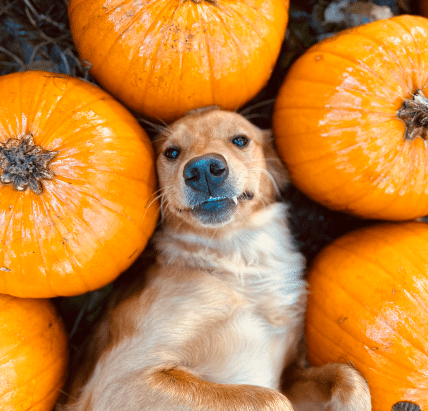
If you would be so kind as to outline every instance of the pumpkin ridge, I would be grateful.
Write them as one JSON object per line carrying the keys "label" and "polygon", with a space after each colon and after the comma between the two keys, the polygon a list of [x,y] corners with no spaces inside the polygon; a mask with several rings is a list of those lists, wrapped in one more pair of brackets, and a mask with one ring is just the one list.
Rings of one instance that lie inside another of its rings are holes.
{"label": "pumpkin ridge", "polygon": [[[408,27],[403,24],[403,19],[394,19],[390,21],[391,25],[395,24],[396,25],[400,27],[404,31],[412,38],[414,47],[414,50],[420,50],[419,43],[416,38]],[[412,58],[412,71],[413,73],[417,73],[419,72],[418,68],[422,67],[420,55],[418,52],[412,52],[412,56],[416,56],[417,60],[417,64],[415,65]],[[418,82],[414,80],[412,84],[418,84]],[[417,16],[412,16],[415,17]]]}
{"label": "pumpkin ridge", "polygon": [[[42,402],[46,402],[52,394],[54,394],[56,399],[56,392],[60,391],[63,385],[64,381],[59,381],[43,398],[38,400],[36,403],[32,403],[30,407],[24,411],[32,411],[34,408],[36,406]],[[55,401],[51,401],[53,402],[54,405],[55,403]]]}
{"label": "pumpkin ridge", "polygon": [[[151,179],[149,177],[148,175],[146,180],[140,178],[134,177],[123,174],[115,170],[105,168],[98,168],[98,164],[93,168],[97,171],[102,171],[103,174],[109,174],[115,176],[135,182],[145,182]],[[75,178],[67,177],[63,175],[57,174],[55,177],[55,181],[59,180],[63,183],[74,186],[73,188],[81,186],[80,184],[76,184],[80,181],[80,178]],[[81,165],[85,172],[87,171],[87,167]],[[73,168],[77,168],[80,166],[76,166]]]}
{"label": "pumpkin ridge", "polygon": [[[384,42],[370,36],[368,36],[364,31],[363,34],[359,33],[358,34],[365,38],[369,40],[373,43],[378,46],[384,56],[388,57],[388,60],[398,67],[398,71],[394,69],[393,70],[394,77],[397,79],[399,84],[401,83],[402,88],[405,89],[413,88],[411,84],[407,81],[404,75],[405,71],[401,62],[397,54],[394,53],[385,46]],[[379,20],[379,22],[385,23],[389,26],[394,25],[394,20],[390,20],[386,19],[387,20]],[[391,32],[394,32],[394,29],[390,29]],[[408,33],[408,31],[406,28],[405,32]]]}
{"label": "pumpkin ridge", "polygon": [[[246,80],[242,83],[245,84],[245,90],[241,90],[242,95],[245,95],[245,101],[249,100],[249,93],[247,85],[248,83],[247,78],[247,74],[243,67],[243,63],[245,59],[243,55],[242,57],[241,50],[245,50],[245,46],[244,48],[237,37],[234,35],[233,31],[229,29],[229,26],[225,20],[222,14],[215,8],[215,13],[218,19],[222,24],[222,28],[225,33],[227,33],[228,37],[232,40],[234,52],[234,55],[239,57],[236,60],[241,67],[241,70],[244,74]],[[227,8],[222,8],[221,12],[227,11]],[[213,104],[216,104],[215,100]]]}
{"label": "pumpkin ridge", "polygon": [[[74,91],[78,83],[75,79],[68,76],[66,78],[60,75],[46,75],[52,73],[42,72],[37,72],[42,74],[42,77],[46,80],[43,84],[43,90],[39,97],[39,101],[35,102],[36,112],[40,116],[34,115],[31,126],[32,129],[44,129],[45,125],[48,123],[58,110],[58,105],[63,105],[64,97],[68,95],[70,91]],[[66,90],[61,90],[61,93],[54,98],[50,92],[49,94],[50,84],[55,82],[60,82],[62,86],[66,86]],[[38,143],[43,144],[43,140],[39,142],[40,138],[39,133],[35,133],[35,136]],[[20,81],[29,81],[23,76]],[[37,77],[36,81],[40,81],[40,77]],[[31,71],[22,73],[25,75],[25,73],[31,73]],[[22,86],[24,90],[28,86]],[[35,118],[39,121],[34,122]]]}
{"label": "pumpkin ridge", "polygon": [[[360,258],[368,263],[373,266],[379,268],[389,277],[394,280],[399,284],[399,279],[393,275],[393,274],[388,268],[384,266],[379,262],[373,260],[366,255],[362,255],[354,251],[347,247],[339,245],[336,242],[335,246],[340,249]],[[424,356],[428,358],[428,354],[423,346],[420,345],[418,340],[410,341],[404,336],[397,331],[396,334],[398,335],[405,341],[415,348]],[[337,281],[338,287],[342,289],[352,300],[356,301],[375,317],[376,317],[373,313],[370,308],[365,306],[357,300],[348,292],[343,287],[341,283]],[[406,292],[406,296],[417,306],[418,301],[414,297],[410,298],[411,296],[407,289],[403,287],[401,291]],[[392,330],[391,325],[382,319],[382,323],[388,326],[388,329]],[[428,309],[424,311],[428,314]],[[383,240],[383,237],[377,237]],[[403,250],[399,249],[400,253]],[[366,282],[365,284],[371,285]],[[391,243],[386,243],[389,245]]]}
{"label": "pumpkin ridge", "polygon": [[[151,53],[147,58],[147,62],[149,62],[148,76],[145,78],[144,88],[141,93],[140,101],[145,102],[150,87],[152,87],[151,83],[151,79],[155,71],[154,67],[157,63],[156,56],[161,48],[166,42],[165,37],[161,28],[157,37],[156,47],[154,47]],[[143,37],[146,37],[149,32],[152,31],[152,28],[156,23],[159,19],[159,17],[169,6],[168,1],[165,6],[157,15],[152,21],[148,28]],[[168,22],[164,26],[170,27],[173,19],[177,11],[181,8],[181,4],[177,4],[172,13]],[[182,66],[182,53],[178,53],[179,55],[179,66],[178,70],[181,74]],[[132,66],[130,63],[129,67],[131,70]],[[181,42],[178,42],[178,45],[181,46]]]}
{"label": "pumpkin ridge", "polygon": [[[391,379],[391,380],[400,381],[400,378],[393,374],[389,374],[384,372],[380,369],[375,369],[368,363],[362,360],[361,357],[358,357],[352,354],[352,352],[345,352],[346,357],[354,359],[357,362],[365,366],[370,370],[378,375],[382,374]],[[335,347],[339,348],[337,344],[329,337],[329,333],[322,332],[316,327],[309,325],[318,335],[331,343]],[[312,300],[311,304],[320,308],[319,312],[323,313],[323,319],[333,324],[337,325],[336,321],[331,318],[323,312],[323,307],[316,302],[317,301]],[[349,331],[344,329],[340,327],[341,332],[348,335],[352,341],[362,344],[368,351],[372,351],[372,349],[355,338],[353,334],[349,333]],[[403,367],[403,364],[395,361],[384,355],[387,360],[399,366],[399,367],[407,369],[407,367]],[[350,360],[351,364],[356,368],[355,361]],[[419,374],[424,377],[424,374]],[[308,325],[305,326],[308,327]]]}
{"label": "pumpkin ridge", "polygon": [[[59,215],[64,215],[64,210],[68,210],[67,214],[72,215],[71,219],[80,222],[80,228],[86,227],[86,232],[93,237],[94,231],[87,221],[80,216],[74,213],[68,206],[66,201],[63,200],[57,195],[55,190],[47,190],[47,194],[58,200],[62,205],[59,210],[55,210],[53,206],[51,211],[47,206],[45,202],[44,204],[45,212],[57,234],[63,247],[64,252],[68,256],[67,260],[73,268],[73,271],[80,280],[79,288],[80,290],[82,283],[86,290],[91,289],[84,276],[81,271],[81,264],[75,256],[75,254],[70,248],[68,241],[64,241],[64,237],[57,224],[61,224],[65,233],[70,233],[70,229],[66,227],[60,217],[56,222],[52,217],[52,213],[56,213]],[[62,295],[62,293],[55,292],[54,288],[51,283],[50,279],[48,277],[48,282],[53,292],[58,296]],[[55,202],[49,201],[54,206]],[[75,186],[71,189],[75,191]],[[75,198],[71,196],[68,198]],[[41,246],[41,252],[43,250]]]}
{"label": "pumpkin ridge", "polygon": [[[43,367],[43,369],[37,373],[37,377],[41,376],[48,372],[52,366],[60,361],[64,361],[63,357],[58,355],[48,366]],[[20,384],[20,388],[25,386],[30,383],[34,380],[34,376],[32,376],[32,377],[24,381]],[[31,405],[32,408],[35,404],[36,404],[44,400],[45,396],[38,401],[38,402]],[[0,399],[6,394],[12,391],[7,391],[0,395]],[[59,381],[57,385],[55,388],[58,386],[63,385]],[[60,354],[64,354],[67,353],[67,350],[65,350]],[[50,393],[54,390],[50,390],[49,393]],[[13,387],[12,390],[14,389]]]}
{"label": "pumpkin ridge", "polygon": [[[85,288],[85,289],[89,290],[90,288],[81,272],[80,268],[81,266],[71,250],[70,249],[67,241],[64,241],[64,238],[57,225],[59,223],[54,221],[44,198],[41,199],[41,200],[45,213],[46,218],[50,221],[63,247],[62,247],[65,253],[68,257],[67,260],[73,268],[73,270],[76,274]],[[44,253],[44,248],[40,242],[40,236],[36,236],[38,247],[39,245],[39,251],[45,267],[49,264]],[[63,293],[58,293],[52,283],[52,275],[50,278],[46,272],[46,281],[53,295],[59,296]],[[92,233],[92,231],[88,225],[86,224],[88,231]],[[56,196],[51,192],[48,193],[54,197]],[[70,232],[65,226],[65,232]],[[74,219],[81,218],[79,217],[75,216]],[[60,218],[57,219],[63,224]],[[80,289],[80,283],[79,286]]]}
{"label": "pumpkin ridge", "polygon": [[[103,203],[102,199],[74,185],[71,189],[77,191],[81,195],[89,198],[98,204],[103,208],[108,211],[117,216],[123,216],[120,210],[115,210],[107,205]],[[88,232],[93,233],[92,229],[88,222],[80,217],[75,216],[74,219],[78,219],[88,228]],[[128,216],[128,221],[132,222],[132,223],[139,232],[143,232],[143,230],[136,221]],[[56,197],[52,190],[51,194],[55,197],[59,199],[59,197]],[[65,204],[63,200],[60,201]],[[64,229],[69,232],[67,228]],[[62,239],[62,235],[60,234],[60,235]]]}
{"label": "pumpkin ridge", "polygon": [[[52,122],[51,117],[45,119],[43,123],[42,127],[38,124],[38,128],[44,128],[43,129],[44,135],[35,134],[35,136],[39,142],[40,145],[45,145],[52,144],[51,138],[47,143],[43,144],[43,138],[44,136],[48,137],[56,134],[60,134],[63,138],[61,139],[64,141],[67,134],[58,131],[62,128],[69,128],[69,122],[73,120],[68,119],[65,121],[61,121],[60,115],[55,125],[49,124]],[[76,113],[85,109],[85,107],[90,106],[94,104],[99,101],[107,101],[101,97],[99,97],[87,103],[83,103],[78,106],[74,106],[62,111],[64,115],[70,112],[76,112]],[[102,124],[108,122],[104,118],[102,123],[92,124],[86,129],[97,128]],[[83,129],[81,128],[76,128],[73,130],[68,132],[69,137]],[[87,138],[86,141],[94,141],[96,137],[91,136],[91,138]],[[108,121],[109,125],[113,122]],[[113,98],[110,99],[114,102]],[[94,85],[97,89],[98,87]],[[57,110],[57,107],[54,109]],[[41,109],[38,111],[42,111]],[[100,117],[100,121],[102,118]]]}
{"label": "pumpkin ridge", "polygon": [[[379,40],[375,37],[369,36],[364,29],[362,30],[358,30],[357,34],[366,39],[377,46],[378,46],[378,50],[381,50],[383,56],[387,57],[390,62],[394,64],[398,68],[398,72],[395,68],[392,72],[398,83],[405,89],[412,88],[412,84],[409,84],[404,75],[405,71],[398,55],[394,53],[385,45],[383,40]],[[395,20],[393,19],[383,19],[373,23],[376,25],[384,24],[388,26],[390,32],[396,32],[389,27],[394,26]],[[406,28],[404,33],[408,34],[409,30]],[[404,26],[399,25],[400,29]]]}
{"label": "pumpkin ridge", "polygon": [[[159,3],[159,0],[146,0],[144,6],[143,6],[141,1],[140,4],[140,8],[138,12],[129,20],[126,21],[132,22],[130,24],[130,25],[141,16],[140,11],[142,8],[145,13],[148,7],[149,8],[155,3]],[[114,13],[118,8],[123,8],[123,5],[125,5],[129,2],[126,0],[121,0],[123,1],[117,3],[117,5],[110,9],[108,9],[103,13],[103,17],[107,17]],[[118,32],[118,34],[123,34],[123,32]],[[125,29],[125,30],[129,28],[129,26]]]}
{"label": "pumpkin ridge", "polygon": [[[117,33],[117,41],[123,37],[127,37],[126,33],[133,24],[138,21],[142,14],[143,14],[149,9],[156,4],[159,8],[159,2],[152,1],[151,3],[139,8],[138,12],[129,20],[125,22],[126,27],[121,28]],[[133,68],[135,62],[142,57],[139,54],[140,49],[138,48],[133,49],[133,55],[129,56],[129,63],[127,69],[122,72],[122,80],[117,82],[116,86],[118,90],[121,90],[125,81],[127,80],[129,73]],[[145,38],[147,37],[148,33],[152,31],[163,12],[170,6],[167,0],[159,10],[155,17],[154,16],[143,34],[140,34],[139,39],[139,43],[142,43]],[[151,73],[153,70],[153,59],[152,57],[154,53],[147,57],[147,61],[150,61]],[[101,63],[107,58],[109,58],[109,53],[106,53]],[[175,9],[173,14],[174,16],[176,10],[181,6],[178,4]],[[146,88],[150,83],[149,79],[146,80]],[[160,46],[153,49],[158,51]],[[145,90],[142,94],[144,101]],[[161,42],[162,36],[157,43]],[[122,4],[128,1],[125,0]]]}
{"label": "pumpkin ridge", "polygon": [[[29,408],[24,411],[31,411],[36,406],[41,403],[46,401],[50,396],[56,392],[58,392],[64,384],[64,379],[58,381],[55,386],[54,386],[48,391],[44,397],[38,399],[38,401],[34,402],[31,403],[30,408]],[[37,378],[42,375],[46,373],[46,372],[51,370],[47,366],[45,370],[44,368],[39,374],[38,372]],[[35,378],[33,376],[33,378],[27,381],[20,385],[20,388],[25,386]],[[55,363],[59,361],[63,361],[63,358],[58,357],[54,362]],[[0,399],[5,395],[11,392],[11,391],[3,393],[4,394],[0,395]]]}
{"label": "pumpkin ridge", "polygon": [[[415,253],[411,247],[407,247],[405,253],[403,248],[397,248],[394,242],[390,242],[387,238],[381,236],[376,233],[371,233],[372,236],[381,239],[385,243],[396,250],[397,250],[397,254],[400,254],[405,256],[407,260],[419,274],[423,277],[421,273],[422,271],[414,262],[415,260],[423,263],[424,261],[420,255]],[[404,231],[410,232],[416,236],[421,237],[421,232],[416,232],[410,229],[410,230],[406,229],[409,227],[400,226],[396,225],[397,229]],[[422,302],[421,304],[428,314],[428,307]],[[427,250],[428,248],[428,239],[425,238],[425,242],[427,243]],[[422,291],[428,293],[428,289],[424,289],[426,290]],[[412,259],[407,256],[412,255]],[[385,271],[388,273],[390,271]]]}
{"label": "pumpkin ridge", "polygon": [[[291,106],[283,104],[281,105],[278,104],[276,110],[278,113],[282,110],[294,110],[298,111],[303,109],[304,110],[325,110],[327,113],[332,111],[336,111],[353,112],[375,114],[392,116],[396,116],[396,110],[392,109],[384,111],[378,111],[370,109],[357,108],[347,107],[335,107],[325,108],[325,105],[321,104],[317,107],[318,106],[309,106],[305,105],[300,107],[295,105]],[[298,79],[297,81],[303,81],[307,83],[319,83],[316,81],[302,80]],[[397,119],[394,117],[390,117],[392,119],[384,120],[377,123],[381,123],[393,119]],[[355,126],[352,128],[359,128],[362,126]],[[374,121],[367,120],[371,123]],[[343,127],[344,129],[349,127]]]}
{"label": "pumpkin ridge", "polygon": [[[331,157],[337,158],[337,153],[329,151],[312,159],[306,159],[303,161],[297,162],[287,161],[288,164],[296,165],[305,164],[313,162],[318,162],[318,158],[319,159],[325,160]],[[353,150],[361,146],[361,143],[357,142],[355,144],[342,148],[338,152]],[[339,128],[338,127],[337,131],[346,131],[360,128],[356,126],[357,127]],[[305,132],[307,133],[301,132],[303,133],[288,134],[291,136],[309,135],[312,133]],[[373,166],[373,164],[369,164],[364,168],[359,168],[359,171],[364,171]],[[338,186],[339,187],[346,185],[346,182],[344,182]],[[323,174],[324,172],[322,169],[318,174]],[[387,154],[394,150],[393,147]],[[328,190],[323,192],[328,193]]]}
{"label": "pumpkin ridge", "polygon": [[[378,80],[383,84],[387,86],[387,88],[393,90],[398,97],[401,94],[396,91],[397,87],[394,86],[391,81],[382,76],[376,71],[366,64],[358,60],[356,61],[345,55],[329,50],[325,50],[320,47],[315,49],[308,49],[303,56],[306,58],[310,55],[313,54],[319,55],[322,54],[334,56],[343,60],[347,61],[352,64],[353,67],[360,69],[369,75],[369,76],[374,77]],[[289,73],[293,74],[296,79],[299,76],[294,75],[295,70],[291,68]],[[400,86],[399,82],[395,82],[396,85]],[[364,36],[361,37],[365,38]]]}
{"label": "pumpkin ridge", "polygon": [[[382,374],[391,379],[397,381],[401,380],[394,374],[387,374],[381,370],[376,369],[371,366],[360,358],[355,355],[351,352],[347,352],[343,354],[345,354],[347,359],[349,358],[348,364],[351,364],[355,369],[359,368],[354,364],[357,362],[362,365],[366,366],[371,372],[376,372],[377,375]],[[309,325],[312,329],[321,339],[323,338],[330,343],[335,347],[339,348],[335,342],[329,337],[329,333],[322,332],[316,327]],[[341,332],[345,333],[350,337],[352,341],[360,342],[354,338],[352,334],[342,328],[341,327]],[[322,315],[325,320],[337,325],[335,321],[326,315]],[[320,307],[322,313],[322,308],[319,304],[312,301],[312,305]],[[360,343],[369,351],[371,347],[368,347],[364,344]],[[367,376],[362,376],[366,379],[367,379]],[[308,327],[308,325],[305,326]]]}
{"label": "pumpkin ridge", "polygon": [[[270,63],[272,64],[277,60],[273,58],[273,54],[269,43],[253,25],[251,22],[246,19],[244,15],[237,10],[235,9],[234,5],[232,5],[228,8],[234,13],[238,16],[240,20],[244,22],[247,27],[252,31],[257,34],[257,35],[261,41],[265,46],[269,53],[270,59]],[[259,14],[257,18],[264,18],[263,14]],[[254,9],[250,7],[246,7],[249,9],[254,10]],[[242,6],[245,6],[244,2]],[[270,20],[267,21],[270,22]]]}
{"label": "pumpkin ridge", "polygon": [[[1,238],[1,245],[2,245],[1,249],[2,251],[6,249],[6,242],[10,237],[10,231],[13,231],[14,219],[14,212],[17,207],[18,203],[21,201],[22,195],[17,195],[19,196],[15,196],[15,202],[13,206],[9,210],[9,217],[7,222],[6,222],[4,230],[0,238]],[[8,289],[6,280],[3,275],[1,276],[0,276],[5,287],[5,289]],[[1,254],[3,255],[3,261],[2,266],[8,268],[7,265],[4,260],[5,255],[4,251],[3,253],[0,253]],[[21,277],[21,280],[20,281],[24,280]],[[22,273],[21,272],[21,276],[22,277]]]}
{"label": "pumpkin ridge", "polygon": [[[25,125],[24,122],[24,118],[21,118],[19,125],[22,130],[11,130],[10,137],[14,137],[32,132],[32,129],[36,129],[40,122],[40,118],[43,117],[43,112],[39,110],[42,101],[44,101],[46,97],[45,89],[47,86],[48,79],[44,77],[42,82],[39,78],[32,82],[32,87],[31,91],[32,93],[31,106],[22,102],[22,90],[27,90],[26,81],[27,78],[31,79],[33,73],[29,72],[28,76],[22,76],[19,80],[19,90],[21,90],[21,98],[19,102],[21,110],[28,110],[28,114],[25,120]],[[40,145],[44,145],[42,141],[38,141],[38,133],[33,133],[34,137]],[[32,119],[31,124],[27,124],[27,119]],[[36,125],[34,123],[35,118],[39,120]],[[27,103],[28,99],[26,99]]]}
{"label": "pumpkin ridge", "polygon": [[[95,195],[87,191],[81,187],[76,185],[71,186],[70,188],[69,184],[65,183],[67,188],[68,187],[73,191],[77,191],[79,194],[90,198],[96,202],[102,207],[111,212],[119,216],[123,216],[120,210],[116,210],[112,208],[103,202],[103,198]],[[139,182],[143,182],[143,180],[137,179],[127,178],[131,180]],[[67,204],[64,200],[60,200],[64,205],[65,207]],[[118,174],[114,172],[109,173],[117,176]],[[61,199],[55,195],[52,193],[56,198]],[[131,219],[128,220],[133,221],[134,224],[135,222]],[[138,205],[139,209],[140,205]]]}
{"label": "pumpkin ridge", "polygon": [[[211,101],[216,101],[216,99],[214,93],[215,88],[214,83],[213,74],[212,76],[213,70],[213,66],[212,61],[210,44],[208,35],[207,30],[203,30],[201,24],[201,29],[205,42],[205,48],[207,51],[207,59],[209,71],[210,86],[211,96]],[[202,16],[198,6],[197,10],[198,16],[201,17],[201,20],[204,20],[204,24],[206,24],[206,20],[205,20],[204,16]],[[210,12],[213,14],[211,10],[211,8],[209,8]]]}
{"label": "pumpkin ridge", "polygon": [[[385,155],[377,157],[377,158],[381,157],[385,157],[391,153],[393,154],[391,160],[390,158],[388,162],[386,167],[386,165],[383,166],[381,171],[375,179],[374,179],[372,184],[376,186],[374,188],[383,190],[383,188],[378,188],[383,179],[390,177],[389,180],[395,181],[397,176],[395,174],[391,175],[391,171],[400,159],[404,156],[402,151],[405,150],[400,151],[392,147]],[[388,204],[384,204],[382,208],[377,211],[388,208],[391,202],[391,200]],[[408,147],[405,145],[401,148],[406,150],[406,155],[408,152]],[[394,197],[396,197],[401,193],[395,190]],[[407,176],[399,174],[398,176],[402,179]]]}
{"label": "pumpkin ridge", "polygon": [[[30,221],[31,225],[31,233],[39,250],[39,256],[43,263],[39,270],[43,271],[44,275],[43,281],[45,286],[48,287],[52,294],[58,295],[55,293],[50,280],[44,268],[47,264],[48,260],[46,258],[43,245],[41,244],[43,236],[43,233],[40,235],[37,224],[35,222],[39,221],[39,220],[36,214],[38,211],[43,214],[47,217],[46,210],[46,205],[43,196],[37,196],[34,201],[30,198],[32,217]],[[21,276],[21,282],[25,282],[25,274],[19,265]],[[40,206],[35,209],[36,202]]]}
{"label": "pumpkin ridge", "polygon": [[[395,364],[404,369],[408,370],[413,371],[409,366],[402,363],[396,361],[394,354],[382,349],[383,357],[387,359],[390,362]],[[338,287],[352,300],[362,307],[366,309],[370,313],[373,318],[378,318],[370,309],[370,307],[364,305],[357,299],[348,292],[348,290],[344,289],[340,283],[336,282]],[[372,349],[368,346],[359,341],[360,340],[354,337],[356,336],[348,331],[351,331],[340,327],[342,333],[349,335],[351,339],[364,345],[365,349],[372,351]],[[337,325],[335,321],[324,313],[322,308],[313,298],[311,304],[318,306],[326,319],[332,323]],[[364,362],[359,359],[358,361],[363,364],[377,373],[382,372],[379,370],[371,368],[368,364]],[[403,340],[412,346],[411,342],[397,332],[396,334]],[[389,330],[393,331],[387,322],[381,319],[382,324],[385,324]],[[398,379],[394,376],[396,375],[384,374],[391,377],[391,379],[398,381]],[[416,371],[417,374],[423,377],[426,377],[426,374]],[[333,341],[326,338],[335,346],[337,346]],[[351,356],[351,353],[346,353],[347,356]],[[426,355],[423,351],[422,354]],[[323,335],[326,336],[327,333]],[[376,343],[375,341],[372,342]]]}

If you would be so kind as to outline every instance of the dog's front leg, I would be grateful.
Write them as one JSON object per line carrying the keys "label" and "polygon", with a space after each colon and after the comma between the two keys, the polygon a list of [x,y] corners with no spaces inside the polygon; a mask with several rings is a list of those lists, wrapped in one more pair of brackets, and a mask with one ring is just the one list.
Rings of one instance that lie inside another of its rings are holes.
{"label": "dog's front leg", "polygon": [[[135,410],[144,411],[247,411],[293,411],[293,407],[287,398],[279,392],[273,389],[250,385],[228,384],[220,384],[201,380],[185,369],[177,368],[168,369],[164,368],[148,372],[146,371],[133,380],[133,387],[130,387],[129,394],[134,397],[131,401],[136,404]],[[130,406],[126,411],[134,410]],[[120,408],[114,411],[125,411]]]}
{"label": "dog's front leg", "polygon": [[287,387],[282,390],[292,403],[296,411],[371,411],[371,397],[367,383],[357,370],[349,365],[336,363],[330,363],[320,367],[298,368],[290,373]]}

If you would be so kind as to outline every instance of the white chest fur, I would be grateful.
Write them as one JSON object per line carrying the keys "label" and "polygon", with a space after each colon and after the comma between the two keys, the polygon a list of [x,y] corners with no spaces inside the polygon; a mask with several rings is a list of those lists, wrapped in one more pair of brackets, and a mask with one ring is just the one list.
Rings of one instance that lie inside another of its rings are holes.
{"label": "white chest fur", "polygon": [[259,214],[251,229],[242,230],[219,242],[188,235],[187,237],[161,234],[157,241],[162,241],[163,260],[165,264],[173,264],[179,259],[193,268],[209,271],[211,275],[219,279],[245,302],[239,306],[228,321],[214,329],[209,346],[215,347],[204,362],[198,364],[197,368],[193,370],[203,378],[210,381],[229,384],[251,384],[274,388],[278,388],[280,374],[291,346],[296,344],[295,339],[301,335],[305,304],[306,284],[303,279],[304,259],[301,254],[295,251],[286,223],[286,209],[284,204],[274,204]]}

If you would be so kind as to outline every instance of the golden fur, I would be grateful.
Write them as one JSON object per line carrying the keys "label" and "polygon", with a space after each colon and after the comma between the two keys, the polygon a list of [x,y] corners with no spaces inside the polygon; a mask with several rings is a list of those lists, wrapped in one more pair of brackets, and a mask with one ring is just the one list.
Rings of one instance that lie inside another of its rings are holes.
{"label": "golden fur", "polygon": [[259,129],[238,114],[213,108],[194,110],[164,130],[155,141],[162,208],[162,221],[152,240],[157,257],[143,276],[126,291],[119,290],[112,305],[92,335],[69,392],[67,411],[249,411],[311,410],[366,411],[371,409],[369,392],[365,381],[352,366],[331,364],[318,368],[305,368],[302,338],[307,289],[304,279],[304,257],[294,249],[287,223],[287,206],[278,200],[280,190],[287,182],[286,173],[273,148],[270,133]]}

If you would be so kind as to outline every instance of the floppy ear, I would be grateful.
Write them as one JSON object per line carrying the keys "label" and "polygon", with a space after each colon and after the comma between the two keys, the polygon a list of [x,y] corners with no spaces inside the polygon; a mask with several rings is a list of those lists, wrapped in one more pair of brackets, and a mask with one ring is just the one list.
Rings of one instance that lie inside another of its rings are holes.
{"label": "floppy ear", "polygon": [[264,136],[264,154],[266,161],[267,166],[267,170],[270,174],[280,191],[283,192],[289,184],[289,180],[288,173],[284,164],[279,157],[275,148],[273,136],[271,130],[263,130]]}

